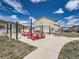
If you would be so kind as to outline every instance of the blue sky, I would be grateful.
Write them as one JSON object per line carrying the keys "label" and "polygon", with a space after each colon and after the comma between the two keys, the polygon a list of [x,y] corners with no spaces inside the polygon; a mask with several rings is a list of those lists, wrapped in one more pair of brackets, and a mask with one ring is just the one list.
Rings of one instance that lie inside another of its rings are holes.
{"label": "blue sky", "polygon": [[[52,20],[55,20],[59,22],[61,26],[68,26],[75,25],[79,25],[79,1],[77,0],[0,0],[0,18],[3,19],[13,21],[18,20],[16,21],[20,20],[20,22],[25,23],[29,18],[29,17],[35,20],[37,20],[43,17],[46,17]],[[14,19],[16,20],[13,20]]]}

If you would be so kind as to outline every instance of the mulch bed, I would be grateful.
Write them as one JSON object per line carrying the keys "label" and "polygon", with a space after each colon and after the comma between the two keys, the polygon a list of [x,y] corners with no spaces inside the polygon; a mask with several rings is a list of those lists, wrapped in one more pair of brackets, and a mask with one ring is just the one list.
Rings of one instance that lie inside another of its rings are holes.
{"label": "mulch bed", "polygon": [[23,59],[23,57],[27,55],[32,52],[32,51],[36,49],[36,47],[31,46],[25,43],[12,39],[6,36],[0,36],[0,59]]}
{"label": "mulch bed", "polygon": [[58,59],[79,59],[79,40],[76,40],[68,43],[61,49]]}
{"label": "mulch bed", "polygon": [[70,37],[79,37],[79,33],[73,32],[62,32],[58,33],[54,33],[55,36],[59,36]]}

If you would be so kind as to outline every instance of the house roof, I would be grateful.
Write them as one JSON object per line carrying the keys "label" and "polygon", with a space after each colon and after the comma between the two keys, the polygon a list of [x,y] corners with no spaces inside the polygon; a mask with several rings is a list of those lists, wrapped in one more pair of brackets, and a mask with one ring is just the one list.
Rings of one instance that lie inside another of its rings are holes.
{"label": "house roof", "polygon": [[2,19],[0,19],[0,22],[8,23],[6,22],[9,22]]}
{"label": "house roof", "polygon": [[49,26],[53,25],[58,26],[59,25],[58,22],[56,22],[47,18],[42,18],[34,22],[36,26],[41,25],[46,26],[48,26],[51,25]]}
{"label": "house roof", "polygon": [[56,22],[57,22],[54,18],[53,20],[47,17],[41,17],[43,18],[39,18],[39,19],[34,22],[36,22],[44,18],[51,21]]}

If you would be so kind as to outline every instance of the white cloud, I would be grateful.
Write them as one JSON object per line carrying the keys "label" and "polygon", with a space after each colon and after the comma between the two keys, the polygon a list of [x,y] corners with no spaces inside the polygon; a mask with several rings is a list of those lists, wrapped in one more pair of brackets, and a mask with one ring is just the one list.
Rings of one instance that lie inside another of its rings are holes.
{"label": "white cloud", "polygon": [[25,20],[20,20],[19,23],[25,26],[28,26],[29,22],[28,24],[28,19],[27,21]]}
{"label": "white cloud", "polygon": [[29,20],[32,19],[32,22],[36,22],[34,21],[38,20],[33,17],[31,16],[30,15]]}
{"label": "white cloud", "polygon": [[19,23],[20,19],[15,15],[8,16],[0,15],[0,19],[2,19],[6,21],[16,22],[17,20]]}
{"label": "white cloud", "polygon": [[65,12],[63,11],[61,7],[60,9],[54,12],[54,14],[61,14]]}
{"label": "white cloud", "polygon": [[[16,22],[16,21],[25,26],[30,26],[29,20],[20,20],[17,16],[17,15],[6,16],[0,15],[0,19],[2,19],[6,21],[15,22]],[[33,18],[35,17],[30,16],[29,19],[33,19],[32,20],[33,23],[38,19]],[[33,24],[33,25],[34,25],[35,24]]]}
{"label": "white cloud", "polygon": [[0,19],[2,19],[6,21],[7,18],[7,22],[8,21],[7,17],[1,16],[3,15],[0,15]]}
{"label": "white cloud", "polygon": [[71,0],[66,4],[65,8],[66,8],[71,11],[74,10],[79,9],[79,0]]}
{"label": "white cloud", "polygon": [[1,1],[0,3],[0,10],[2,10],[6,12],[7,14],[8,12],[7,11],[8,9],[16,13],[18,12],[16,10],[12,10],[10,7],[6,8],[2,3]]}
{"label": "white cloud", "polygon": [[79,25],[79,17],[76,15],[72,15],[68,17],[66,17],[62,20],[59,20],[60,27],[70,27],[74,25]]}
{"label": "white cloud", "polygon": [[68,26],[79,25],[79,18],[75,17],[77,16],[71,15],[73,16],[65,17],[66,21],[67,19],[68,21],[66,25]]}
{"label": "white cloud", "polygon": [[0,2],[0,10],[6,11],[8,9],[6,8],[2,5],[2,2]]}
{"label": "white cloud", "polygon": [[29,20],[20,20],[19,23],[26,26],[30,26],[30,18],[31,20],[32,18],[32,23],[33,25],[31,26],[34,26],[34,22],[38,19],[33,18],[35,17],[30,16],[29,19]]}
{"label": "white cloud", "polygon": [[74,19],[69,21],[68,20],[67,26],[79,25],[79,19]]}
{"label": "white cloud", "polygon": [[19,23],[20,19],[16,16],[18,15],[12,15],[7,17],[12,20],[9,20],[14,22],[18,21]]}
{"label": "white cloud", "polygon": [[17,15],[6,16],[0,15],[0,19],[4,20],[5,21],[16,22],[16,21],[25,26],[28,26],[29,22],[28,24],[28,20],[20,20],[17,16]]}
{"label": "white cloud", "polygon": [[17,17],[17,15],[13,15],[10,17],[16,19]]}
{"label": "white cloud", "polygon": [[46,0],[29,0],[33,3],[37,3],[42,2],[46,2]]}
{"label": "white cloud", "polygon": [[60,26],[61,27],[65,27],[66,26],[66,22],[63,20],[59,20],[58,22]]}
{"label": "white cloud", "polygon": [[20,24],[24,24],[28,23],[28,21],[22,20],[18,22],[22,23]]}
{"label": "white cloud", "polygon": [[69,20],[73,20],[76,16],[72,15],[68,17],[63,18]]}
{"label": "white cloud", "polygon": [[20,4],[22,3],[20,3],[15,0],[3,0],[3,1],[11,6],[18,12],[22,14],[29,14],[27,15],[31,14],[26,10],[22,8],[24,7]]}

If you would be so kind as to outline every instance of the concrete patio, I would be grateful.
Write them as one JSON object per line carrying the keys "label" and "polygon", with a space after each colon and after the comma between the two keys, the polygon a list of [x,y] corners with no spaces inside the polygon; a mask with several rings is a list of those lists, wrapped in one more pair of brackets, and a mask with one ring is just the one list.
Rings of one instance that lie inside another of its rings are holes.
{"label": "concrete patio", "polygon": [[74,40],[78,40],[79,38],[73,38],[63,37],[59,37],[52,35],[46,35],[46,38],[35,41],[31,41],[33,40],[26,38],[28,37],[22,37],[21,35],[21,38],[19,40],[23,42],[27,43],[33,46],[38,47],[38,48],[31,53],[24,57],[23,59],[58,59],[58,56],[62,47],[67,43]]}

